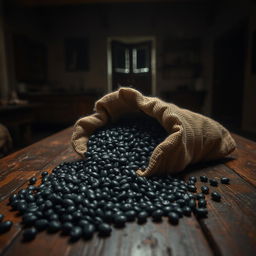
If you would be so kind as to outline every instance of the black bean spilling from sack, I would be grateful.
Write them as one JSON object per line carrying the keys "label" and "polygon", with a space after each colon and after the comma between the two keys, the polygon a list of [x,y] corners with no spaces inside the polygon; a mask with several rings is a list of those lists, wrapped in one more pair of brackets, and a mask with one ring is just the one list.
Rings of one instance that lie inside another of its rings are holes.
{"label": "black bean spilling from sack", "polygon": [[[88,149],[85,160],[60,164],[49,175],[46,171],[41,174],[42,183],[38,186],[33,185],[38,180],[34,177],[29,180],[29,186],[10,197],[10,205],[22,215],[22,222],[26,229],[23,234],[24,240],[33,240],[39,231],[47,230],[50,234],[60,231],[65,235],[69,235],[73,241],[81,238],[90,239],[96,231],[101,236],[110,236],[112,229],[112,225],[118,228],[124,227],[127,222],[132,222],[136,220],[140,224],[147,222],[148,217],[152,217],[153,221],[160,222],[165,215],[171,224],[176,225],[183,216],[190,216],[193,212],[197,218],[207,217],[207,202],[204,194],[208,194],[209,189],[205,184],[209,181],[205,175],[199,178],[203,182],[202,193],[196,193],[197,177],[190,177],[188,182],[170,176],[164,177],[153,177],[147,178],[137,176],[135,172],[139,168],[143,169],[147,167],[151,153],[154,149],[167,135],[163,129],[156,121],[132,120],[128,121],[121,121],[98,130],[89,138]],[[7,232],[13,224],[9,221],[2,222],[3,217],[1,215],[0,232]],[[212,192],[212,199],[220,202],[221,196],[216,192]],[[229,184],[228,178],[222,178],[220,183]],[[210,180],[210,185],[217,186],[216,180]]]}

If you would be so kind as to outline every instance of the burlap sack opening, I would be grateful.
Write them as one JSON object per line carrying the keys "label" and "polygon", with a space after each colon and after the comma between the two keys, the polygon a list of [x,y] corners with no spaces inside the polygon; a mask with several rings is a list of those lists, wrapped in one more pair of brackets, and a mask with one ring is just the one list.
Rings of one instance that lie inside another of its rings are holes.
{"label": "burlap sack opening", "polygon": [[165,102],[157,98],[144,96],[139,92],[131,88],[122,88],[117,91],[106,95],[96,102],[95,107],[95,114],[80,119],[75,123],[71,140],[73,146],[76,152],[84,157],[87,150],[87,143],[90,136],[96,129],[103,126],[109,122],[114,122],[123,116],[137,114],[142,112],[151,117],[155,118],[162,125],[169,135],[165,140],[156,147],[150,158],[149,165],[146,170],[137,170],[137,174],[141,176],[149,176],[155,174],[162,175],[180,172],[189,164],[204,161],[219,159],[229,154],[235,149],[236,145],[229,132],[221,125],[217,122],[200,114],[181,108],[173,104]]}

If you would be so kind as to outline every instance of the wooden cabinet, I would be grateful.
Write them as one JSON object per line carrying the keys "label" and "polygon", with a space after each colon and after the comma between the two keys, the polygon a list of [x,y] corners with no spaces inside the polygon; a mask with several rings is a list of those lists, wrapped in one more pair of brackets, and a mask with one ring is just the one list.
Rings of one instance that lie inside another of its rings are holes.
{"label": "wooden cabinet", "polygon": [[36,115],[36,123],[51,124],[64,124],[71,125],[79,118],[91,114],[93,111],[94,103],[100,96],[95,95],[83,94],[25,94],[20,97],[25,99],[32,103],[39,103],[41,104]]}

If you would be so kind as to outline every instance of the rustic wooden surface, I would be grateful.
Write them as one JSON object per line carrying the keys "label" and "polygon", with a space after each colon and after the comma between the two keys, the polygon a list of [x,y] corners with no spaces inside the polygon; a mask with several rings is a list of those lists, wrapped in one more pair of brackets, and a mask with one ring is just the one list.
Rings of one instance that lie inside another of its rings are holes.
{"label": "rustic wooden surface", "polygon": [[[14,222],[12,229],[8,232],[0,236],[0,255],[38,255],[68,255],[100,255],[104,256],[153,255],[194,255],[198,256],[219,255],[231,256],[254,255],[256,250],[256,143],[239,136],[233,135],[237,143],[237,150],[226,160],[207,164],[192,166],[182,175],[186,180],[189,175],[199,176],[204,174],[210,177],[220,177],[225,176],[231,179],[231,185],[221,185],[211,190],[219,191],[222,196],[222,203],[214,202],[207,195],[209,214],[208,218],[199,220],[194,217],[183,217],[178,226],[171,226],[166,219],[161,223],[156,224],[149,220],[145,225],[139,225],[135,223],[127,224],[125,229],[114,229],[111,236],[105,239],[96,236],[88,242],[81,239],[75,243],[69,243],[68,238],[55,234],[49,234],[45,232],[41,232],[34,241],[26,243],[22,242],[20,219],[10,208],[7,204],[8,197],[22,188],[27,186],[29,179],[33,176],[39,176],[43,170],[51,171],[57,165],[64,161],[72,161],[80,158],[72,150],[69,141],[72,130],[69,128],[6,157],[0,160],[0,213],[5,214],[6,218]],[[197,182],[198,190],[202,184]]]}

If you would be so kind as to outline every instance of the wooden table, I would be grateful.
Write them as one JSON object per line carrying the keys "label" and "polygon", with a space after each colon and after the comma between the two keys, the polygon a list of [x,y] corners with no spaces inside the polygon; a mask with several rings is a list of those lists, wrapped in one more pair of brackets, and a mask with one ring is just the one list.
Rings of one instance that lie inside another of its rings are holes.
{"label": "wooden table", "polygon": [[[138,255],[194,255],[198,256],[219,255],[232,256],[255,255],[256,249],[256,143],[236,135],[234,137],[239,147],[231,156],[238,159],[195,166],[183,174],[185,178],[192,174],[197,176],[205,174],[209,177],[220,177],[225,176],[231,179],[231,185],[221,185],[214,190],[221,192],[222,202],[215,202],[209,199],[208,204],[209,216],[205,219],[197,220],[194,216],[182,218],[178,226],[169,225],[166,219],[161,224],[156,224],[149,220],[147,224],[139,225],[135,223],[127,224],[125,229],[113,229],[111,237],[105,239],[95,236],[91,241],[85,241],[81,239],[75,243],[69,243],[67,237],[63,237],[58,234],[49,234],[45,232],[41,232],[34,241],[26,243],[22,242],[20,219],[15,213],[10,211],[10,207],[6,205],[9,196],[23,187],[27,186],[27,181],[34,175],[39,176],[43,170],[49,171],[63,161],[75,160],[79,158],[73,151],[69,142],[72,130],[69,128],[6,157],[0,161],[0,212],[6,215],[6,218],[14,222],[12,229],[7,233],[0,236],[0,255],[38,255],[95,255],[115,256]],[[199,187],[201,182],[197,182]]]}

